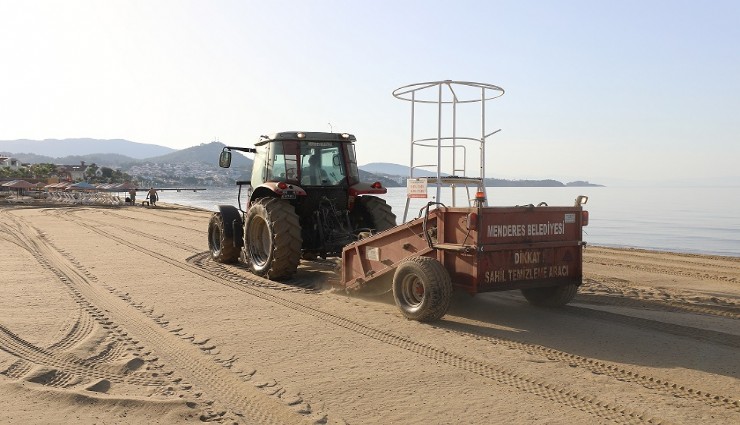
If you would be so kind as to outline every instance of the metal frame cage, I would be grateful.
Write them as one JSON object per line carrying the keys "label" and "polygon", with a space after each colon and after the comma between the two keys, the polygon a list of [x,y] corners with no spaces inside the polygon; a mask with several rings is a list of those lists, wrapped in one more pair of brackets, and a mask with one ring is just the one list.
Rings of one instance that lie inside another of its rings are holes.
{"label": "metal frame cage", "polygon": [[[452,207],[456,206],[455,189],[461,185],[466,188],[468,200],[470,200],[469,185],[477,185],[477,190],[485,192],[484,182],[485,176],[485,140],[501,130],[486,132],[486,102],[502,96],[505,92],[503,88],[492,84],[462,81],[444,80],[440,81],[417,83],[400,87],[392,92],[394,97],[411,103],[411,120],[410,139],[411,143],[409,179],[417,179],[414,173],[417,169],[434,168],[436,172],[436,177],[420,177],[428,184],[436,184],[436,200],[440,199],[442,186],[449,186],[452,190]],[[480,136],[458,134],[458,105],[480,103]],[[437,105],[436,118],[436,136],[417,138],[417,107],[428,105]],[[472,142],[479,143],[480,159],[477,176],[469,176],[467,170],[467,151],[463,142]],[[419,148],[436,148],[436,163],[422,164],[415,164],[415,151]],[[450,174],[442,171],[443,153],[444,149],[450,149],[452,168]],[[406,222],[410,200],[407,196],[403,221]],[[449,134],[443,131],[443,124],[447,125]],[[462,149],[462,158],[457,154]]]}

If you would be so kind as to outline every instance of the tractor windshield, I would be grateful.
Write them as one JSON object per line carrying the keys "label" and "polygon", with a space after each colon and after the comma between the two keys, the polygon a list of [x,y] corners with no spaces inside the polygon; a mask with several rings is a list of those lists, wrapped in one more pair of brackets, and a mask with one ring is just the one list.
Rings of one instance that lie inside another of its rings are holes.
{"label": "tractor windshield", "polygon": [[[347,183],[347,171],[349,168],[349,184],[355,184],[359,179],[355,157],[354,146],[349,143],[321,141],[286,141],[272,143],[268,177],[268,181],[290,181],[307,186],[339,186]],[[349,164],[345,164],[345,158],[349,158]]]}
{"label": "tractor windshield", "polygon": [[308,186],[336,186],[341,184],[346,181],[346,175],[342,151],[342,144],[333,142],[308,142],[301,145],[299,157],[301,166],[300,184]]}

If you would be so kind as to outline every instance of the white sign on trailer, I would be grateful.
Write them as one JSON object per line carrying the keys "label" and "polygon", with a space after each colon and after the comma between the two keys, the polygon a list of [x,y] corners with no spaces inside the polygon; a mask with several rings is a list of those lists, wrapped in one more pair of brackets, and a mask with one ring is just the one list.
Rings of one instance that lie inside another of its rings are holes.
{"label": "white sign on trailer", "polygon": [[407,179],[407,198],[427,198],[427,179]]}

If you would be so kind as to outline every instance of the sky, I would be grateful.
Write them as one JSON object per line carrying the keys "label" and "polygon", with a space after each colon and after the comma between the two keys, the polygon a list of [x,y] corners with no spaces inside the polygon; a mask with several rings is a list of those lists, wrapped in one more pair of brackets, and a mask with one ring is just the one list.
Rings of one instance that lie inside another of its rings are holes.
{"label": "sky", "polygon": [[[446,80],[479,82],[503,87],[506,94],[485,104],[486,133],[502,129],[485,142],[486,175],[499,178],[581,180],[611,185],[691,183],[740,185],[740,1],[561,1],[247,0],[65,1],[0,0],[0,140],[77,138],[124,139],[181,149],[217,140],[228,145],[252,146],[259,135],[290,130],[347,132],[356,134],[358,162],[410,163],[411,103],[394,98],[392,91],[411,84]],[[467,106],[458,110],[459,122],[473,129],[471,137],[480,137],[480,108]],[[436,134],[435,113],[418,108],[415,134]],[[446,108],[443,123],[446,132],[451,120]],[[428,154],[415,153],[416,161]]]}

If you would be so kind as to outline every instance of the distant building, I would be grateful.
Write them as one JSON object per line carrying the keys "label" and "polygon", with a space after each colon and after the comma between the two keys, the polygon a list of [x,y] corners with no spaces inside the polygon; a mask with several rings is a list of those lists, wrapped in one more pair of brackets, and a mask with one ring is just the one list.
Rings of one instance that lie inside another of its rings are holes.
{"label": "distant building", "polygon": [[65,181],[79,181],[85,179],[85,172],[87,168],[86,162],[82,160],[80,165],[56,165],[56,172],[60,180]]}
{"label": "distant building", "polygon": [[22,165],[20,161],[18,159],[10,157],[0,156],[0,168],[4,168],[7,167],[13,170],[18,170]]}

